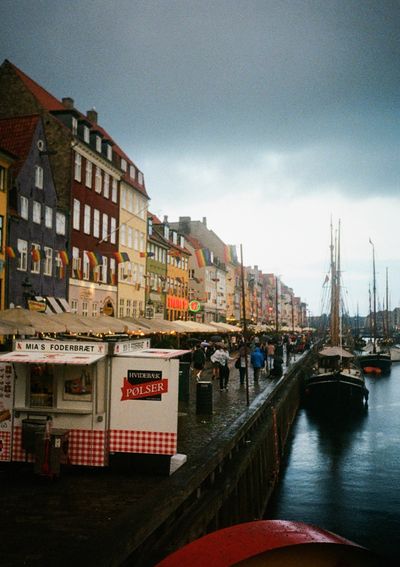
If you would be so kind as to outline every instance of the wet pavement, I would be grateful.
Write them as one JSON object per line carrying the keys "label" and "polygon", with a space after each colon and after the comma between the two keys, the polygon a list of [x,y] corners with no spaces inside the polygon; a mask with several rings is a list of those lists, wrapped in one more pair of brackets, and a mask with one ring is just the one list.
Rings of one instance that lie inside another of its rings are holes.
{"label": "wet pavement", "polygon": [[[140,474],[132,471],[117,471],[109,468],[63,467],[59,478],[52,480],[34,475],[32,465],[23,463],[5,463],[0,466],[1,500],[3,521],[0,551],[1,567],[25,565],[40,567],[51,565],[70,565],[72,561],[79,562],[79,552],[99,531],[103,531],[153,489],[160,481],[160,476],[147,473]],[[219,391],[219,380],[212,380],[212,371],[209,366],[202,374],[201,380],[213,383],[213,410],[211,415],[196,415],[196,378],[191,376],[189,403],[180,402],[178,422],[178,452],[187,455],[188,462],[247,409],[246,386],[239,386],[239,371],[231,368],[228,391]],[[262,375],[258,384],[254,384],[251,368],[249,374],[249,403],[264,389],[273,389],[276,380]]]}

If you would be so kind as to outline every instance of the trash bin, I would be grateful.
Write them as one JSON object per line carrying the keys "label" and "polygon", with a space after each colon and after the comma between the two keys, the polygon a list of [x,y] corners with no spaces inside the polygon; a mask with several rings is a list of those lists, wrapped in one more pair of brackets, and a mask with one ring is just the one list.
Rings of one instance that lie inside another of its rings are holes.
{"label": "trash bin", "polygon": [[44,433],[37,433],[35,439],[35,456],[34,473],[51,477],[58,476],[60,473],[60,468],[61,464],[66,462],[68,450],[68,431],[60,429],[53,429],[50,434],[46,437]]}
{"label": "trash bin", "polygon": [[41,418],[31,418],[27,418],[22,420],[22,435],[21,444],[23,449],[28,453],[35,454],[36,437],[36,433],[43,436],[45,431],[47,419]]}
{"label": "trash bin", "polygon": [[190,362],[180,362],[179,367],[179,387],[178,400],[184,402],[188,402],[189,400],[190,371],[190,366],[191,366]]}
{"label": "trash bin", "polygon": [[206,381],[198,381],[196,387],[196,414],[212,415],[213,409],[213,389],[212,382]]}

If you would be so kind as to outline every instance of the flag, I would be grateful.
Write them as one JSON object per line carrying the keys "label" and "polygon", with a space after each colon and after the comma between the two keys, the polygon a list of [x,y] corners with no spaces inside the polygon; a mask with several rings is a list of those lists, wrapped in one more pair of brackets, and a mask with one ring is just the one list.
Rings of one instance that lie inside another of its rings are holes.
{"label": "flag", "polygon": [[115,272],[116,271],[110,270],[110,278],[112,286],[117,284],[117,273]]}
{"label": "flag", "polygon": [[6,246],[5,252],[6,250],[6,255],[11,259],[15,259],[16,255],[13,248],[10,246]]}
{"label": "flag", "polygon": [[155,255],[154,252],[140,252],[139,256],[142,257],[153,257]]}
{"label": "flag", "polygon": [[203,249],[196,249],[195,252],[196,257],[199,268],[205,267],[206,265],[206,261]]}
{"label": "flag", "polygon": [[117,263],[121,263],[124,262],[122,255],[123,254],[119,252],[115,252],[114,255],[115,258]]}
{"label": "flag", "polygon": [[128,253],[126,252],[122,252],[121,254],[124,262],[130,261],[130,258]]}
{"label": "flag", "polygon": [[61,261],[63,265],[64,266],[65,266],[69,264],[69,260],[68,253],[64,250],[60,251],[59,252],[59,256]]}
{"label": "flag", "polygon": [[227,245],[224,245],[224,259],[225,263],[232,263],[233,259],[232,260],[231,247]]}
{"label": "flag", "polygon": [[34,263],[35,261],[35,263],[40,261],[40,253],[39,249],[32,247],[31,250],[31,256]]}
{"label": "flag", "polygon": [[97,267],[98,263],[96,256],[93,252],[85,251],[87,257],[91,268],[93,268]]}
{"label": "flag", "polygon": [[40,257],[41,260],[45,260],[46,258],[46,253],[44,249],[40,249],[39,251]]}

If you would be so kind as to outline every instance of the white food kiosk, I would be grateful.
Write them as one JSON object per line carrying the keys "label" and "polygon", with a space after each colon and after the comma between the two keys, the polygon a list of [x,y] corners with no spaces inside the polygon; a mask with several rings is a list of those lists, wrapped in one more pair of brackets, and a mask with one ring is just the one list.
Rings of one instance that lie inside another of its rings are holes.
{"label": "white food kiosk", "polygon": [[16,340],[12,352],[0,355],[0,461],[28,461],[37,463],[37,472],[59,471],[59,462],[73,465],[108,466],[111,455],[125,454],[164,455],[170,458],[177,453],[179,357],[188,351],[161,349],[151,349],[149,338],[118,343],[97,342]]}

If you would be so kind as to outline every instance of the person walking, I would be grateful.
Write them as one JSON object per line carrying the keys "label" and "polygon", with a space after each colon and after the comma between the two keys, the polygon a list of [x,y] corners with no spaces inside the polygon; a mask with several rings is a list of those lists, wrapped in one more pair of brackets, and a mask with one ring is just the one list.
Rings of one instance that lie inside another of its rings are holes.
{"label": "person walking", "polygon": [[269,341],[267,347],[268,365],[268,369],[269,371],[272,369],[274,360],[275,352],[275,346],[273,342],[271,341]]}
{"label": "person walking", "polygon": [[252,352],[251,355],[251,363],[253,368],[254,374],[254,383],[258,382],[261,370],[264,366],[265,362],[265,357],[264,353],[259,346],[256,346]]}
{"label": "person walking", "polygon": [[192,362],[195,375],[197,380],[200,380],[201,374],[205,366],[206,358],[205,352],[204,351],[200,344],[197,344],[193,353],[192,358]]}
{"label": "person walking", "polygon": [[218,373],[220,388],[221,392],[222,391],[227,388],[227,378],[229,381],[229,370],[228,366],[229,354],[226,348],[222,345],[218,345],[216,350],[211,356],[211,361],[216,369]]}
{"label": "person walking", "polygon": [[240,344],[238,354],[237,363],[237,367],[239,371],[240,386],[243,386],[245,382],[246,366],[246,356],[248,360],[248,354],[249,350],[247,345],[244,342]]}

